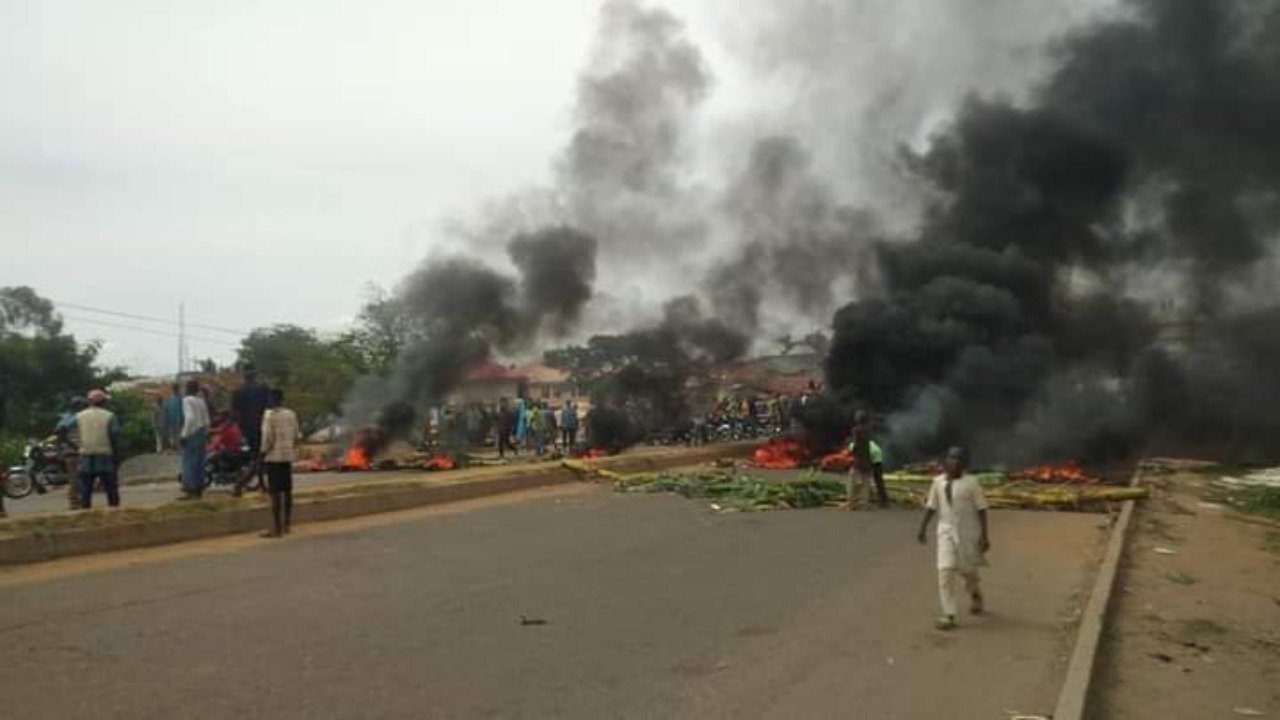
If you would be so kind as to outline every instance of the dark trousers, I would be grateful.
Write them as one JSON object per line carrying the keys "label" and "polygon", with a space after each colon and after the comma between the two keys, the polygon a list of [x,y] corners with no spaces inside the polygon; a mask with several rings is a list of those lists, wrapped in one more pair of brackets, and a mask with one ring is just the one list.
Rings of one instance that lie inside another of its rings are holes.
{"label": "dark trousers", "polygon": [[91,508],[95,481],[100,479],[107,496],[109,506],[117,508],[120,504],[120,499],[117,473],[113,472],[79,472],[80,498],[80,507],[87,509]]}
{"label": "dark trousers", "polygon": [[889,501],[884,482],[883,463],[875,463],[873,466],[873,475],[874,483],[877,493],[879,503],[882,507],[887,505]]}
{"label": "dark trousers", "polygon": [[518,447],[511,441],[512,428],[500,428],[497,434],[497,446],[499,457],[504,457],[506,449],[510,449],[513,453],[518,455]]}
{"label": "dark trousers", "polygon": [[577,443],[577,430],[576,426],[571,428],[563,428],[561,432],[562,436],[562,441],[566,452]]}

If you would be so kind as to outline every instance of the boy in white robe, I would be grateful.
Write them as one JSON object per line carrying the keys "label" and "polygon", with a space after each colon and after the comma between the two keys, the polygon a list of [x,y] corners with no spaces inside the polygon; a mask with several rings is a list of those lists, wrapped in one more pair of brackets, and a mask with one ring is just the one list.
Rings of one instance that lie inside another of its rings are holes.
{"label": "boy in white robe", "polygon": [[978,567],[986,564],[985,554],[990,548],[987,515],[988,506],[980,486],[975,479],[965,474],[968,462],[967,452],[962,448],[954,447],[948,452],[945,473],[935,478],[930,489],[918,537],[919,543],[926,544],[926,531],[931,520],[937,515],[937,562],[942,613],[937,622],[938,629],[949,630],[955,627],[956,605],[955,597],[959,580],[963,579],[966,591],[970,597],[972,614],[981,614],[985,608],[979,582]]}

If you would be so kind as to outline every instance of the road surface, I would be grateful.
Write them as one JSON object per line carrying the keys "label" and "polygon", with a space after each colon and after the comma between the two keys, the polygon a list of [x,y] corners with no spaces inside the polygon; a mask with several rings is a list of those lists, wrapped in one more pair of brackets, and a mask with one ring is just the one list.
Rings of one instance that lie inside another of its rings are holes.
{"label": "road surface", "polygon": [[[156,468],[173,465],[173,478],[160,482],[147,482],[139,484],[125,484],[120,487],[122,505],[128,507],[152,507],[173,501],[181,494],[177,478],[177,457],[148,455],[141,459],[151,468],[147,476],[156,476]],[[295,474],[295,486],[301,490],[343,484],[355,484],[365,480],[389,480],[397,477],[422,478],[425,471],[377,471],[373,472],[324,472]],[[52,487],[45,495],[34,493],[22,499],[4,498],[5,508],[9,517],[20,517],[30,515],[68,511],[66,486]],[[625,451],[628,456],[671,451],[669,447],[638,446]],[[512,466],[535,463],[528,453],[516,457],[512,462]],[[206,491],[213,496],[230,493],[230,487],[215,486]],[[95,507],[107,505],[105,496],[100,489],[95,494],[93,502]],[[463,477],[463,471],[450,471],[447,475],[431,474],[443,478]],[[476,454],[480,458],[496,460],[496,453]],[[139,459],[135,458],[130,463],[138,463]]]}
{"label": "road surface", "polygon": [[0,570],[0,698],[13,718],[567,717],[572,718],[1003,718],[1010,711],[1044,715],[1052,708],[1070,640],[1068,622],[1104,538],[1097,516],[1004,511],[993,514],[993,565],[986,574],[990,613],[947,635],[931,629],[936,606],[933,550],[915,544],[915,512],[794,511],[713,515],[704,504],[667,496],[617,495],[596,486],[572,485],[443,509],[422,509],[357,523],[305,526],[286,541],[229,538],[114,557],[70,559],[61,565]]}

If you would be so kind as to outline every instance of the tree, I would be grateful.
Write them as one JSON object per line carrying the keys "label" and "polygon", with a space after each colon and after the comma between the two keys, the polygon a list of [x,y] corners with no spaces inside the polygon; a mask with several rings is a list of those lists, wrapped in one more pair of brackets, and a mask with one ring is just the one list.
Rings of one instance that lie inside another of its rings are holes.
{"label": "tree", "polygon": [[298,413],[301,422],[309,429],[316,427],[329,415],[339,413],[344,399],[356,380],[363,372],[361,361],[346,339],[327,341],[320,338],[311,330],[291,325],[278,325],[273,327],[256,329],[242,341],[237,360],[242,367],[253,366],[264,383],[284,390],[290,407]]}
{"label": "tree", "polygon": [[342,340],[348,349],[358,355],[367,372],[382,374],[391,370],[402,351],[412,343],[425,337],[426,330],[399,298],[390,295],[380,288],[373,286],[370,291],[370,298],[362,309],[357,319],[357,327],[343,336]]}
{"label": "tree", "polygon": [[785,356],[790,354],[796,347],[805,343],[802,341],[797,341],[788,333],[778,337],[774,340],[781,347],[781,354]]}
{"label": "tree", "polygon": [[44,435],[51,430],[59,413],[71,397],[85,394],[90,388],[104,386],[125,376],[121,369],[104,369],[97,366],[99,347],[96,343],[78,344],[73,336],[62,332],[63,324],[52,303],[28,287],[0,287],[0,434],[17,435]]}

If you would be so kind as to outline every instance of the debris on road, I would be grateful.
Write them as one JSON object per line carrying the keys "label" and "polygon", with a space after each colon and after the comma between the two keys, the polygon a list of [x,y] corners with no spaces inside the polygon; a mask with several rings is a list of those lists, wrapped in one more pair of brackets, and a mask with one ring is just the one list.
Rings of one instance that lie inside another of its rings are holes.
{"label": "debris on road", "polygon": [[530,618],[522,614],[520,617],[519,625],[524,626],[541,626],[549,624],[546,619],[538,618]]}
{"label": "debris on road", "polygon": [[1154,553],[1162,555],[1177,555],[1176,551],[1166,547],[1158,546],[1154,548]]}
{"label": "debris on road", "polygon": [[[766,478],[738,471],[715,468],[685,472],[646,473],[626,475],[589,467],[581,463],[565,462],[565,468],[610,482],[618,492],[673,493],[688,498],[712,500],[713,510],[724,512],[814,508],[839,505],[846,500],[846,484],[842,478],[812,471],[795,478]],[[1146,488],[1106,487],[1073,483],[1052,487],[1043,483],[1010,481],[1001,473],[978,474],[979,481],[986,489],[986,497],[991,507],[1091,510],[1110,502],[1144,498],[1147,493]],[[891,474],[884,478],[892,501],[901,506],[922,506],[932,477]]]}

